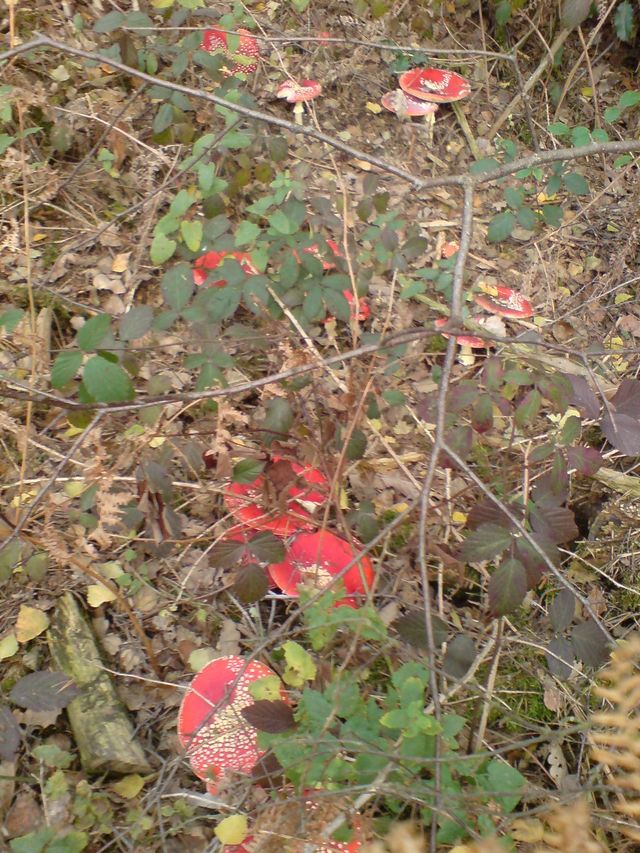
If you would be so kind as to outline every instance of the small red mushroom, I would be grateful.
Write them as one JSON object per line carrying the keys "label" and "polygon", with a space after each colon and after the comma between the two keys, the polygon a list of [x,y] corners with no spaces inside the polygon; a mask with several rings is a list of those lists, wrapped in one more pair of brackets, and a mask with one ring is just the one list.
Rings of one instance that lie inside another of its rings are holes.
{"label": "small red mushroom", "polygon": [[495,315],[515,319],[521,319],[533,316],[534,312],[531,302],[524,297],[517,291],[503,284],[491,285],[482,282],[479,286],[483,292],[474,294],[473,298],[475,303],[485,310]]}
{"label": "small red mushroom", "polygon": [[[256,530],[270,531],[276,535],[284,537],[303,529],[313,529],[315,524],[310,511],[327,502],[328,482],[325,476],[317,469],[293,462],[289,464],[296,479],[284,488],[284,507],[271,510],[264,505],[269,500],[268,485],[266,474],[261,474],[252,482],[247,484],[231,483],[225,489],[224,497],[226,508],[241,523]],[[274,456],[274,462],[279,462],[278,458]],[[277,500],[273,495],[273,503]]]}
{"label": "small red mushroom", "polygon": [[[196,777],[206,780],[209,793],[215,793],[217,781],[228,772],[250,773],[264,753],[257,745],[258,730],[246,722],[240,711],[255,703],[248,689],[252,683],[275,673],[261,662],[254,661],[249,663],[241,657],[233,655],[212,660],[193,679],[183,699],[178,716],[178,736]],[[282,701],[287,701],[286,691],[281,687],[280,693]]]}
{"label": "small red mushroom", "polygon": [[[197,286],[203,285],[206,281],[209,274],[223,264],[226,259],[231,258],[238,262],[246,275],[258,275],[259,271],[253,264],[249,253],[234,251],[209,251],[197,258],[193,267],[193,275],[194,281]],[[210,283],[212,287],[224,287],[228,283],[224,278]]]}
{"label": "small red mushroom", "polygon": [[455,255],[459,250],[460,246],[458,242],[454,241],[450,241],[443,244],[441,250],[441,257],[445,259],[449,259]]}
{"label": "small red mushroom", "polygon": [[[295,597],[299,596],[299,587],[309,584],[317,589],[323,589],[329,586],[333,578],[340,573],[358,554],[351,544],[330,531],[322,530],[315,533],[299,533],[290,544],[284,562],[269,565],[269,572],[274,581],[285,594]],[[341,576],[346,592],[350,595],[367,592],[370,588],[374,575],[374,568],[368,556],[363,556]]]}
{"label": "small red mushroom", "polygon": [[287,80],[278,87],[276,97],[285,99],[290,103],[294,103],[294,119],[297,124],[302,124],[302,116],[304,109],[303,104],[314,99],[320,95],[322,90],[321,84],[317,81],[311,80],[304,80],[299,83],[292,80]]}
{"label": "small red mushroom", "polygon": [[240,27],[234,35],[239,36],[238,45],[233,52],[229,51],[228,44],[228,33],[216,28],[205,30],[200,48],[209,53],[223,52],[228,59],[234,60],[233,66],[222,66],[221,72],[226,78],[241,73],[248,74],[256,71],[260,54],[259,44],[249,31]]}
{"label": "small red mushroom", "polygon": [[460,75],[452,71],[429,68],[416,68],[405,72],[399,78],[400,87],[406,94],[420,100],[436,103],[451,103],[467,97],[471,91],[470,83]]}
{"label": "small red mushroom", "polygon": [[397,89],[384,94],[381,99],[381,103],[384,108],[396,114],[400,117],[409,117],[426,116],[434,114],[438,109],[437,104],[416,98],[400,89]]}
{"label": "small red mushroom", "polygon": [[[461,347],[478,348],[485,348],[486,344],[485,340],[479,337],[471,335],[455,335],[457,342]],[[441,317],[436,320],[434,324],[437,329],[442,329],[448,322],[449,318],[445,317]],[[448,333],[443,331],[441,333],[445,339],[449,339],[452,336]]]}

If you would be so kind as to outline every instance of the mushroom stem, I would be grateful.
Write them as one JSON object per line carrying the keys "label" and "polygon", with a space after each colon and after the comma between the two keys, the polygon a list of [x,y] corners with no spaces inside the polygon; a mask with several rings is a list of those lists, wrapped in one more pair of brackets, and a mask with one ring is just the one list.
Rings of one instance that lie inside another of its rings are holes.
{"label": "mushroom stem", "polygon": [[435,113],[431,113],[424,116],[424,123],[426,128],[427,144],[430,148],[433,144],[434,131],[435,123]]}
{"label": "mushroom stem", "polygon": [[475,159],[478,160],[482,159],[482,155],[479,149],[478,145],[469,125],[465,115],[460,104],[452,101],[451,106],[458,121],[459,125],[468,144],[472,154]]}
{"label": "mushroom stem", "polygon": [[296,124],[301,125],[303,124],[302,118],[304,110],[304,103],[301,101],[295,103],[294,108],[294,119]]}

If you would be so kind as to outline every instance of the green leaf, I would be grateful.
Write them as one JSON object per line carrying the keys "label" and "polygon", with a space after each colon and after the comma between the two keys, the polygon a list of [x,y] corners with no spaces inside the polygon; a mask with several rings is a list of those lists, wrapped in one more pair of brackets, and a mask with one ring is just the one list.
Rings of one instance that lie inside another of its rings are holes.
{"label": "green leaf", "polygon": [[153,120],[153,130],[156,135],[160,134],[164,131],[171,127],[174,122],[174,110],[171,104],[167,103],[163,103],[159,108]]}
{"label": "green leaf", "polygon": [[353,431],[348,442],[346,452],[346,456],[349,461],[353,461],[363,458],[367,445],[367,438],[364,432],[356,427]]}
{"label": "green leaf", "polygon": [[93,28],[95,33],[104,34],[109,33],[116,29],[125,23],[126,17],[122,12],[114,10],[99,18]]}
{"label": "green leaf", "polygon": [[563,211],[561,205],[543,205],[542,209],[542,213],[545,224],[551,227],[557,228],[562,224],[563,216]]}
{"label": "green leaf", "polygon": [[101,343],[110,329],[111,320],[111,316],[107,314],[101,314],[91,318],[81,327],[76,336],[76,342],[80,349],[86,352],[92,351],[98,349]]}
{"label": "green leaf", "polygon": [[166,262],[174,253],[177,247],[177,242],[168,238],[162,234],[158,234],[153,238],[150,250],[150,257],[153,264],[160,265]]}
{"label": "green leaf", "polygon": [[52,366],[51,375],[51,384],[53,388],[59,389],[63,388],[66,384],[74,378],[82,363],[83,355],[81,351],[66,351],[58,354]]}
{"label": "green leaf", "polygon": [[623,109],[630,108],[640,104],[640,91],[636,90],[631,90],[623,93],[619,98],[618,105]]}
{"label": "green leaf", "polygon": [[531,208],[524,206],[517,211],[517,218],[520,225],[527,230],[534,230],[538,222],[538,218],[535,212]]}
{"label": "green leaf", "polygon": [[589,195],[590,191],[589,186],[585,178],[581,175],[571,171],[563,176],[563,181],[566,188],[575,195]]}
{"label": "green leaf", "polygon": [[83,373],[83,382],[88,392],[96,401],[107,403],[127,401],[132,399],[134,395],[134,389],[133,384],[127,372],[119,365],[112,362],[96,354],[85,365]]}
{"label": "green leaf", "polygon": [[267,413],[262,426],[266,431],[264,435],[263,440],[267,446],[275,439],[281,439],[287,435],[293,424],[293,414],[291,406],[287,400],[278,396],[267,402]]}
{"label": "green leaf", "polygon": [[556,122],[547,125],[547,130],[554,135],[559,137],[566,136],[570,135],[570,129],[568,125],[563,122]]}
{"label": "green leaf", "polygon": [[507,187],[504,191],[505,200],[511,209],[516,210],[521,208],[525,199],[525,194],[523,190],[515,188]]}
{"label": "green leaf", "polygon": [[406,396],[400,391],[396,389],[390,389],[383,391],[382,396],[386,403],[391,406],[403,405],[406,401]]}
{"label": "green leaf", "polygon": [[527,426],[532,426],[534,420],[540,411],[542,403],[542,396],[537,389],[533,389],[527,393],[522,401],[517,407],[514,418],[516,424],[519,428],[523,428]]}
{"label": "green leaf", "polygon": [[297,224],[289,219],[281,210],[277,210],[268,218],[269,226],[278,234],[288,236],[294,235],[298,232],[299,228]]}
{"label": "green leaf", "polygon": [[0,314],[0,328],[4,328],[7,334],[10,334],[17,326],[23,317],[25,313],[23,309],[15,308],[11,308]]}
{"label": "green leaf", "polygon": [[497,159],[493,158],[483,158],[471,164],[470,169],[471,174],[477,175],[493,171],[501,165]]}
{"label": "green leaf", "polygon": [[632,156],[628,154],[624,154],[615,159],[613,166],[616,169],[620,169],[628,164],[633,160]]}
{"label": "green leaf", "polygon": [[284,654],[287,667],[283,675],[283,681],[288,684],[294,687],[302,687],[306,681],[311,681],[316,677],[317,668],[311,656],[304,648],[294,641],[288,641],[281,647]]}
{"label": "green leaf", "polygon": [[164,299],[168,306],[175,311],[182,311],[189,302],[195,289],[192,272],[190,266],[185,263],[179,263],[170,268],[163,276],[161,282],[161,291]]}
{"label": "green leaf", "polygon": [[516,806],[520,800],[520,794],[515,792],[521,791],[526,784],[526,779],[520,772],[502,760],[495,758],[489,763],[486,776],[488,785],[487,790],[494,794],[492,798],[499,802],[504,812],[511,812]]}
{"label": "green leaf", "polygon": [[247,246],[253,243],[261,232],[261,230],[259,226],[252,222],[245,220],[239,224],[235,231],[235,243],[236,247],[242,247]]}
{"label": "green leaf", "polygon": [[495,524],[487,523],[480,525],[469,533],[462,544],[461,555],[464,560],[474,562],[479,562],[492,559],[503,551],[511,544],[512,536],[510,530]]}
{"label": "green leaf", "polygon": [[151,329],[154,318],[154,311],[149,305],[133,306],[121,319],[119,323],[119,335],[122,341],[127,341],[134,340],[143,336]]}
{"label": "green leaf", "polygon": [[245,459],[234,465],[232,475],[232,481],[241,484],[248,484],[254,482],[264,469],[265,463],[259,460],[251,459]]}
{"label": "green leaf", "polygon": [[576,126],[571,133],[571,140],[574,147],[581,147],[590,144],[592,141],[591,134],[588,128],[584,126]]}
{"label": "green leaf", "polygon": [[612,123],[616,121],[621,117],[623,110],[618,107],[607,107],[604,112],[604,118],[606,122]]}
{"label": "green leaf", "polygon": [[635,34],[636,26],[633,7],[628,0],[623,0],[617,7],[613,19],[615,31],[619,39],[625,42],[631,42]]}
{"label": "green leaf", "polygon": [[528,589],[527,576],[524,566],[516,559],[507,559],[495,570],[490,579],[488,589],[490,611],[493,616],[504,616],[514,611],[522,602]]}
{"label": "green leaf", "polygon": [[488,229],[487,238],[488,242],[499,242],[507,239],[511,234],[516,224],[516,218],[512,211],[508,210],[498,214],[491,219]]}
{"label": "green leaf", "polygon": [[16,141],[16,137],[9,135],[5,133],[0,133],[0,156]]}
{"label": "green leaf", "polygon": [[202,222],[195,220],[182,220],[180,227],[180,231],[184,241],[190,251],[197,252],[200,248],[202,242],[203,232],[203,227]]}

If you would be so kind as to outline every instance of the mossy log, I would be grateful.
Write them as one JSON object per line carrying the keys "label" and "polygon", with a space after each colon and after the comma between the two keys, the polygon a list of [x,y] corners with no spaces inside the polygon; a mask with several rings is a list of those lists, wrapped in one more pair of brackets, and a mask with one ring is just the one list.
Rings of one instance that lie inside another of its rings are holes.
{"label": "mossy log", "polygon": [[124,707],[118,698],[111,679],[105,671],[93,632],[72,595],[68,592],[58,601],[48,634],[48,641],[55,668],[70,677],[81,692],[66,708],[83,769],[89,774],[110,773],[147,773],[151,770],[140,744],[135,737],[133,727]]}

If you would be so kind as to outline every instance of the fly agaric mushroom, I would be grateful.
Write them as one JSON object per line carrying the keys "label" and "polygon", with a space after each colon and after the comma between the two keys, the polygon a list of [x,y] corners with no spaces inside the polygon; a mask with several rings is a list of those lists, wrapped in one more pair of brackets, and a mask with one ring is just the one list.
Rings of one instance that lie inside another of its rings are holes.
{"label": "fly agaric mushroom", "polygon": [[[299,596],[299,588],[307,584],[319,590],[327,588],[336,575],[340,575],[346,591],[349,595],[366,592],[370,589],[374,574],[373,565],[367,555],[363,556],[342,575],[343,569],[356,558],[357,552],[350,543],[329,531],[324,530],[314,533],[299,533],[290,544],[284,562],[269,565],[269,573],[276,584],[285,594],[295,597]],[[342,600],[339,604],[347,603]]]}
{"label": "fly agaric mushroom", "polygon": [[383,95],[381,102],[382,106],[389,111],[394,113],[401,119],[408,117],[424,117],[427,130],[427,143],[431,145],[433,138],[433,134],[434,116],[438,109],[437,104],[416,98],[406,93],[401,89],[397,89]]}
{"label": "fly agaric mushroom", "polygon": [[304,109],[303,104],[314,99],[321,94],[322,88],[319,82],[312,80],[304,80],[299,83],[293,80],[289,80],[282,83],[277,90],[276,97],[285,99],[290,103],[294,103],[294,119],[296,124],[302,124],[302,116]]}
{"label": "fly agaric mushroom", "polygon": [[[294,462],[288,463],[274,456],[274,465],[283,464],[289,466],[288,482],[279,490],[279,494],[269,494],[269,487],[277,489],[269,478],[268,471],[258,476],[255,480],[248,484],[232,483],[226,487],[224,497],[226,508],[242,524],[255,530],[269,531],[278,536],[286,537],[302,529],[311,529],[315,526],[311,512],[327,501],[328,482],[325,476],[318,470],[309,466],[303,466]],[[278,506],[273,511],[267,507],[267,503],[280,504],[284,502],[284,506]]]}
{"label": "fly agaric mushroom", "polygon": [[[178,716],[178,736],[196,777],[207,781],[207,791],[215,793],[216,783],[225,773],[233,771],[249,775],[264,753],[257,745],[258,730],[247,722],[240,712],[255,702],[249,690],[251,684],[265,677],[274,676],[274,672],[262,663],[254,661],[249,663],[241,657],[233,655],[214,659],[196,675],[183,699]],[[280,687],[281,701],[287,701],[286,691]]]}
{"label": "fly agaric mushroom", "polygon": [[[446,70],[427,68],[416,68],[403,73],[399,79],[399,84],[404,93],[416,99],[434,104],[451,103],[462,129],[469,128],[465,118],[456,102],[468,96],[471,91],[470,83],[459,74]],[[430,132],[432,136],[435,119],[433,114],[427,116],[426,120],[430,125]]]}
{"label": "fly agaric mushroom", "polygon": [[[458,359],[461,364],[468,366],[474,365],[475,357],[471,350],[475,348],[486,348],[486,343],[482,338],[472,335],[456,335],[456,341],[460,348]],[[434,324],[437,329],[441,329],[449,322],[447,317],[437,318]],[[449,333],[442,331],[441,334],[446,340],[452,336]]]}
{"label": "fly agaric mushroom", "polygon": [[474,294],[473,298],[475,303],[485,310],[495,315],[515,319],[523,319],[533,316],[534,312],[531,302],[524,297],[517,291],[505,285],[500,284],[494,285],[480,282],[479,287],[484,292]]}
{"label": "fly agaric mushroom", "polygon": [[[194,281],[197,286],[203,285],[206,281],[209,274],[223,264],[226,259],[231,258],[237,261],[246,275],[258,275],[259,271],[253,264],[249,253],[234,251],[227,252],[223,251],[209,251],[197,258],[193,267],[193,275]],[[228,282],[224,279],[220,279],[211,283],[211,287],[224,287]]]}
{"label": "fly agaric mushroom", "polygon": [[234,60],[234,64],[230,66],[222,66],[221,72],[226,78],[241,73],[248,74],[256,71],[260,54],[259,44],[249,31],[241,27],[232,35],[240,37],[235,51],[230,51],[228,45],[228,33],[216,28],[205,30],[200,48],[209,53],[223,52],[228,59]]}

